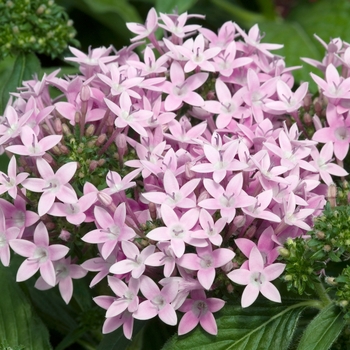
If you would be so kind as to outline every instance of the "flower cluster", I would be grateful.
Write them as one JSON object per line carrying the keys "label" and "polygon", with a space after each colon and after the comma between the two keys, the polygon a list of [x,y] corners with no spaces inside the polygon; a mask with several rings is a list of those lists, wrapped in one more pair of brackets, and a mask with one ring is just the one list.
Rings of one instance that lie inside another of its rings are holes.
{"label": "flower cluster", "polygon": [[[78,63],[81,75],[59,78],[57,71],[42,78],[25,81],[5,110],[0,126],[0,146],[11,157],[7,173],[0,173],[0,238],[0,257],[4,266],[9,265],[11,250],[25,258],[17,273],[17,281],[23,281],[40,272],[35,287],[44,290],[57,285],[64,300],[68,303],[73,293],[72,279],[84,277],[88,271],[97,272],[90,287],[107,280],[112,294],[95,296],[94,301],[107,311],[103,332],[108,333],[122,326],[126,337],[132,337],[134,319],[146,320],[158,316],[165,324],[178,325],[178,334],[185,334],[200,324],[210,335],[218,332],[213,314],[225,305],[224,294],[245,285],[241,300],[242,308],[251,305],[260,294],[275,302],[281,302],[280,293],[272,282],[282,274],[286,264],[276,261],[280,248],[287,240],[302,237],[312,228],[314,218],[322,213],[328,185],[332,183],[331,175],[346,176],[346,170],[331,162],[333,150],[339,159],[339,139],[326,140],[318,130],[313,141],[300,136],[304,128],[298,113],[307,97],[308,83],[303,83],[293,92],[292,68],[286,68],[283,59],[270,52],[282,46],[262,43],[258,25],[253,26],[247,34],[235,23],[227,22],[215,33],[196,24],[186,24],[187,20],[200,15],[159,15],[151,8],[145,25],[129,23],[128,28],[136,35],[131,46],[117,51],[113,47],[93,49],[86,54],[70,47],[73,56],[66,60]],[[334,100],[333,109],[345,126],[346,93]],[[346,83],[331,70],[329,86],[339,88]],[[144,39],[149,39],[141,58],[133,51]],[[155,32],[161,27],[166,34],[162,40],[156,39]],[[319,153],[316,140],[326,143]],[[291,117],[297,122],[289,128]]]}

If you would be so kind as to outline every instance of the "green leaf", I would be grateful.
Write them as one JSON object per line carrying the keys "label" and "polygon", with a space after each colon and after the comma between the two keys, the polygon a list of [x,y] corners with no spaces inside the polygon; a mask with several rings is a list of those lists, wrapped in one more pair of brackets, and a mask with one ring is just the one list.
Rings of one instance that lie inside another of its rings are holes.
{"label": "green leaf", "polygon": [[[122,327],[119,328],[113,332],[105,335],[96,350],[124,350],[128,348],[131,344],[132,342],[129,340],[125,338]],[[144,325],[145,327],[146,322],[142,321],[135,320],[134,325],[133,334],[137,334],[142,328]]]}
{"label": "green leaf", "polygon": [[170,0],[166,1],[162,0],[156,0],[155,5],[155,7],[158,12],[167,13],[171,13],[175,10],[180,14],[190,9],[198,0]]}
{"label": "green leaf", "polygon": [[312,320],[307,328],[300,341],[299,345],[297,349],[300,350],[328,350],[337,338],[344,327],[346,323],[343,316],[344,316],[343,312],[337,307],[333,304],[329,304],[328,306],[321,310],[319,314]]}
{"label": "green leaf", "polygon": [[48,331],[40,318],[35,313],[30,303],[14,279],[9,268],[4,267],[0,264],[0,283],[1,287],[0,310],[0,345],[8,344],[7,346],[14,348],[23,346],[22,347],[27,350],[46,350],[51,348]]}
{"label": "green leaf", "polygon": [[218,331],[217,337],[210,335],[197,325],[196,329],[187,335],[181,336],[174,336],[163,348],[163,350],[179,350],[183,349],[200,350],[230,350],[241,350],[280,349],[287,349],[292,339],[300,315],[307,303],[300,303],[296,304],[290,301],[284,301],[282,306],[270,302],[258,301],[253,306],[244,309],[237,305],[231,305],[227,304],[221,311],[217,319]]}
{"label": "green leaf", "polygon": [[7,77],[0,89],[0,113],[1,115],[4,111],[7,103],[10,97],[9,92],[16,92],[18,87],[22,86],[22,81],[32,79],[33,74],[39,73],[40,67],[40,62],[34,53],[29,53],[23,54],[19,54],[13,65],[12,71]]}

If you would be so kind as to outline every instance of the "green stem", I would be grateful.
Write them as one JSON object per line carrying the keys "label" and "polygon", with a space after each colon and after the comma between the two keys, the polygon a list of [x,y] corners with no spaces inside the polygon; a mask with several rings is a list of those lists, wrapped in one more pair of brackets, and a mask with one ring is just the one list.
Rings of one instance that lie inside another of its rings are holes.
{"label": "green stem", "polygon": [[327,293],[325,288],[321,281],[320,283],[315,284],[315,291],[319,297],[321,302],[323,306],[324,307],[330,304],[332,301],[328,294]]}

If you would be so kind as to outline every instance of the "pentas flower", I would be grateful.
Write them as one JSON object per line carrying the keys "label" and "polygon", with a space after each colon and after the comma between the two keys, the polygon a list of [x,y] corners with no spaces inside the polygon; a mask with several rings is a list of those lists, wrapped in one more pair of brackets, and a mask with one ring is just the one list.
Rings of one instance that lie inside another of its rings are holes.
{"label": "pentas flower", "polygon": [[165,286],[160,290],[156,283],[148,276],[141,276],[140,281],[140,289],[142,293],[147,300],[141,302],[137,309],[133,314],[134,318],[142,320],[150,319],[158,315],[161,320],[165,323],[169,325],[177,325],[177,316],[173,306],[171,304],[177,295],[178,291],[178,285],[176,282],[170,283]]}
{"label": "pentas flower", "polygon": [[185,313],[180,321],[178,330],[178,334],[181,335],[185,334],[189,332],[194,329],[199,323],[203,329],[210,334],[215,335],[217,334],[217,325],[213,313],[219,311],[226,303],[222,300],[217,298],[207,298],[204,291],[199,289],[191,292],[191,299],[187,299],[184,303],[179,309],[181,311]]}
{"label": "pentas flower", "polygon": [[206,189],[213,198],[205,199],[199,202],[199,206],[208,210],[219,210],[222,217],[226,219],[227,223],[231,223],[234,218],[236,213],[236,208],[242,208],[250,206],[254,204],[255,198],[248,196],[246,192],[242,190],[243,182],[243,178],[242,173],[239,173],[230,180],[225,189],[214,181],[209,179],[204,179],[203,183]]}
{"label": "pentas flower", "polygon": [[[110,287],[114,293],[118,298],[112,298],[114,299],[112,303],[107,310],[106,315],[107,318],[117,316],[127,310],[131,313],[135,312],[138,308],[139,303],[139,299],[138,294],[140,286],[140,279],[130,278],[127,286],[124,282],[117,278],[112,276],[108,276],[108,283]],[[101,296],[94,298],[94,301],[101,300],[106,297]]]}
{"label": "pentas flower", "polygon": [[109,268],[111,273],[122,275],[121,274],[131,273],[132,278],[138,278],[144,273],[145,269],[145,260],[155,251],[155,246],[151,245],[145,248],[140,252],[137,246],[133,243],[129,241],[122,241],[121,244],[122,251],[125,255],[126,259],[118,261]]}
{"label": "pentas flower", "polygon": [[21,155],[25,155],[33,157],[40,157],[44,155],[46,151],[50,150],[59,143],[62,137],[61,135],[51,135],[43,137],[39,142],[36,135],[32,129],[28,126],[23,126],[20,136],[22,141],[23,145],[13,145],[6,147],[6,150],[15,154]]}
{"label": "pentas flower", "polygon": [[191,209],[185,213],[179,218],[174,210],[164,203],[161,207],[161,216],[166,227],[158,227],[154,229],[147,234],[147,238],[157,241],[169,241],[170,239],[171,246],[175,254],[178,258],[184,254],[185,250],[185,243],[195,246],[206,246],[207,244],[205,241],[197,239],[191,237],[191,229],[196,225],[199,215],[199,211],[196,209]]}
{"label": "pentas flower", "polygon": [[311,156],[314,160],[309,163],[316,168],[322,179],[328,186],[333,183],[333,179],[332,179],[331,175],[342,176],[347,176],[348,174],[345,169],[340,166],[336,164],[332,163],[333,159],[333,142],[327,142],[322,148],[320,152],[318,151],[316,147],[311,151]]}
{"label": "pentas flower", "polygon": [[192,195],[194,190],[200,182],[200,179],[193,179],[186,183],[180,188],[179,184],[177,179],[171,170],[166,170],[164,174],[163,182],[165,193],[159,192],[152,192],[144,193],[143,195],[147,200],[157,204],[166,204],[173,208],[177,207],[182,208],[191,208],[195,206],[195,200],[187,197],[189,197],[191,193]]}
{"label": "pentas flower", "polygon": [[226,248],[220,248],[213,250],[210,244],[208,246],[202,248],[198,247],[196,248],[197,254],[191,253],[185,254],[176,262],[181,266],[187,269],[197,271],[197,277],[203,288],[209,290],[213,284],[216,274],[215,269],[222,266],[226,264],[234,258],[235,254],[233,251]]}
{"label": "pentas flower", "polygon": [[242,94],[243,90],[239,90],[233,95],[225,83],[219,79],[217,79],[215,84],[216,94],[219,101],[206,101],[203,107],[203,109],[215,114],[218,114],[216,121],[216,125],[220,130],[228,126],[232,120],[232,118],[241,119],[248,118],[247,109],[241,106],[243,103]]}
{"label": "pentas flower", "polygon": [[135,236],[135,232],[129,227],[125,224],[126,212],[126,207],[125,203],[121,203],[114,212],[113,217],[108,213],[108,211],[101,207],[95,206],[94,210],[94,214],[96,222],[99,228],[95,230],[89,231],[86,235],[82,237],[82,240],[89,243],[102,244],[101,250],[101,254],[103,258],[107,259],[116,246],[118,242],[125,240],[126,241],[130,240]]}
{"label": "pentas flower", "polygon": [[10,260],[10,251],[9,242],[17,238],[19,238],[18,237],[20,233],[20,229],[17,227],[6,227],[5,216],[3,211],[0,206],[0,255],[1,263],[5,266],[9,266]]}
{"label": "pentas flower", "polygon": [[156,10],[152,7],[148,13],[145,23],[145,25],[143,25],[139,23],[126,23],[126,25],[130,31],[136,34],[138,35],[130,40],[133,42],[146,38],[156,30],[158,26],[158,16]]}
{"label": "pentas flower", "polygon": [[51,167],[47,161],[39,157],[36,162],[38,171],[42,178],[30,178],[23,181],[22,185],[27,189],[34,192],[43,192],[38,203],[38,214],[41,216],[47,213],[51,208],[54,202],[56,197],[64,203],[76,203],[76,193],[68,184],[74,175],[77,168],[77,162],[71,162],[64,165],[54,173]]}
{"label": "pentas flower", "polygon": [[333,143],[335,156],[340,160],[344,160],[347,154],[349,149],[350,137],[350,117],[343,118],[342,116],[338,115],[334,106],[327,109],[327,119],[329,126],[316,131],[313,136],[313,140],[324,143],[331,141]]}
{"label": "pentas flower", "polygon": [[27,258],[21,265],[18,270],[16,280],[19,282],[29,279],[31,277],[39,270],[42,278],[49,286],[55,286],[56,282],[56,275],[53,262],[61,259],[68,253],[69,248],[60,244],[49,245],[49,237],[47,229],[44,223],[40,222],[36,227],[34,233],[33,242],[23,239],[14,239],[9,242],[11,248],[18,254]]}
{"label": "pentas flower", "polygon": [[[53,262],[54,267],[56,275],[56,284],[58,284],[60,293],[62,297],[66,304],[69,303],[73,295],[73,284],[72,279],[81,279],[86,275],[88,271],[84,269],[80,266],[76,264],[71,264],[71,258],[69,257],[67,258],[63,258],[59,260]],[[40,276],[36,282],[35,287],[40,290],[47,290],[53,287],[50,285]]]}
{"label": "pentas flower", "polygon": [[13,199],[16,199],[17,195],[17,186],[23,182],[29,175],[29,174],[24,172],[22,173],[17,174],[17,169],[16,160],[15,156],[12,156],[8,165],[8,169],[7,174],[4,173],[0,171],[0,195],[7,192]]}
{"label": "pentas flower", "polygon": [[240,144],[236,141],[232,141],[224,150],[218,150],[214,147],[208,144],[204,144],[203,149],[204,153],[207,159],[210,163],[202,163],[194,165],[191,169],[192,171],[200,173],[213,173],[213,178],[216,183],[220,183],[224,179],[228,172],[233,171],[237,171],[242,170],[248,166],[235,158]]}
{"label": "pentas flower", "polygon": [[193,91],[197,89],[206,81],[208,77],[208,73],[197,73],[192,75],[185,79],[185,74],[182,67],[178,62],[174,61],[170,68],[170,76],[171,82],[165,81],[162,86],[165,92],[168,94],[164,102],[164,106],[166,111],[172,111],[179,108],[183,102],[185,102],[193,106],[202,106],[204,102],[203,98],[197,93]]}
{"label": "pentas flower", "polygon": [[241,298],[241,304],[243,308],[250,306],[257,298],[260,292],[268,299],[275,302],[282,302],[278,289],[270,282],[280,276],[285,268],[285,264],[279,263],[272,264],[264,268],[264,259],[258,248],[254,246],[249,255],[248,269],[242,269],[242,268],[234,270],[226,275],[234,282],[241,285],[246,285]]}
{"label": "pentas flower", "polygon": [[115,120],[115,126],[119,128],[124,128],[129,125],[133,129],[139,134],[146,137],[148,136],[146,131],[140,122],[146,120],[152,116],[152,111],[138,110],[132,111],[132,104],[131,100],[129,96],[126,92],[122,92],[120,96],[120,106],[109,100],[105,98],[105,102],[112,112],[119,116]]}
{"label": "pentas flower", "polygon": [[154,266],[163,266],[164,264],[164,270],[163,270],[165,278],[166,277],[170,277],[173,272],[175,268],[177,259],[171,246],[170,242],[158,242],[157,247],[160,251],[154,253],[147,257],[145,261],[145,265]]}

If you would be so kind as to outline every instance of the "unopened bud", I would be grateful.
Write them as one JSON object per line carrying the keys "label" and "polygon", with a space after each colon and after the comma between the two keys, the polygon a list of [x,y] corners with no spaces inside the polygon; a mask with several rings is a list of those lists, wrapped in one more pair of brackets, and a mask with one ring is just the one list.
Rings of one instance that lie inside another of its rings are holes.
{"label": "unopened bud", "polygon": [[314,104],[314,108],[315,112],[318,116],[321,116],[322,112],[322,105],[319,101],[318,99]]}
{"label": "unopened bud", "polygon": [[90,137],[93,136],[96,128],[95,125],[91,124],[90,124],[85,131],[85,135],[86,137]]}
{"label": "unopened bud", "polygon": [[91,90],[89,86],[85,85],[83,85],[81,89],[80,96],[80,97],[83,102],[87,102],[91,97]]}
{"label": "unopened bud", "polygon": [[70,232],[69,232],[66,230],[61,230],[61,232],[59,236],[59,240],[60,239],[64,241],[68,241],[69,240],[71,236]]}
{"label": "unopened bud", "polygon": [[113,200],[111,196],[104,192],[99,192],[97,195],[98,200],[102,203],[101,204],[108,208],[110,208],[114,213],[116,209],[117,209],[115,204],[114,204]]}
{"label": "unopened bud", "polygon": [[53,229],[57,226],[51,221],[47,222],[46,221],[45,225],[48,231],[54,230]]}
{"label": "unopened bud", "polygon": [[36,12],[38,15],[43,14],[45,12],[46,8],[47,7],[43,4],[39,6]]}
{"label": "unopened bud", "polygon": [[291,275],[285,275],[284,278],[285,281],[288,282],[293,280],[293,276]]}
{"label": "unopened bud", "polygon": [[249,239],[253,238],[256,232],[256,226],[252,225],[254,226],[250,226],[246,232],[244,237],[248,239]]}
{"label": "unopened bud", "polygon": [[231,284],[229,284],[226,288],[228,293],[231,294],[234,292],[234,286]]}
{"label": "unopened bud", "polygon": [[107,138],[106,134],[100,134],[97,139],[95,143],[96,146],[99,147],[105,142]]}
{"label": "unopened bud", "polygon": [[309,113],[305,113],[303,117],[303,122],[304,120],[305,125],[309,127],[313,125],[313,121],[312,118]]}
{"label": "unopened bud", "polygon": [[207,100],[214,100],[216,99],[216,95],[214,91],[210,90],[207,94]]}
{"label": "unopened bud", "polygon": [[72,134],[70,129],[64,122],[62,125],[62,129],[63,133],[67,136],[72,136]]}
{"label": "unopened bud", "polygon": [[157,218],[157,209],[155,203],[151,202],[148,205],[150,214],[152,221],[155,221]]}
{"label": "unopened bud", "polygon": [[290,256],[290,251],[287,249],[283,247],[280,247],[278,250],[279,253],[282,257],[287,258]]}
{"label": "unopened bud", "polygon": [[118,153],[121,158],[124,156],[127,150],[127,144],[126,137],[125,135],[120,133],[116,137],[116,142],[115,140],[118,149]]}
{"label": "unopened bud", "polygon": [[309,93],[304,97],[303,104],[305,111],[309,111],[312,101],[312,95]]}
{"label": "unopened bud", "polygon": [[106,162],[106,160],[102,158],[98,160],[98,165],[99,167],[103,166]]}
{"label": "unopened bud", "polygon": [[60,151],[61,153],[66,155],[69,154],[69,150],[67,146],[63,145],[59,145]]}
{"label": "unopened bud", "polygon": [[79,111],[76,111],[75,113],[74,120],[76,124],[79,124],[80,122],[81,115]]}
{"label": "unopened bud", "polygon": [[57,134],[62,134],[62,126],[61,119],[59,118],[55,118],[54,123],[54,128]]}
{"label": "unopened bud", "polygon": [[90,164],[89,165],[89,171],[92,172],[98,167],[98,162],[95,160],[91,160]]}
{"label": "unopened bud", "polygon": [[325,233],[321,231],[317,231],[315,235],[317,239],[321,240],[325,239]]}
{"label": "unopened bud", "polygon": [[312,118],[313,123],[316,131],[321,129],[323,128],[322,123],[320,119],[317,115],[314,115]]}
{"label": "unopened bud", "polygon": [[331,207],[334,208],[336,205],[337,187],[333,184],[332,184],[328,186],[327,193],[327,198],[329,202]]}
{"label": "unopened bud", "polygon": [[328,285],[332,286],[336,286],[337,284],[337,283],[334,277],[325,277],[325,281]]}
{"label": "unopened bud", "polygon": [[339,306],[343,308],[347,307],[349,303],[347,300],[342,300],[339,302]]}
{"label": "unopened bud", "polygon": [[60,149],[57,145],[53,147],[52,146],[51,150],[54,154],[59,156],[60,154],[61,156],[61,152]]}
{"label": "unopened bud", "polygon": [[323,248],[324,252],[330,252],[332,249],[333,248],[329,245],[325,245]]}
{"label": "unopened bud", "polygon": [[233,223],[234,224],[236,228],[240,228],[244,226],[246,222],[246,217],[243,215],[238,215],[234,218]]}

